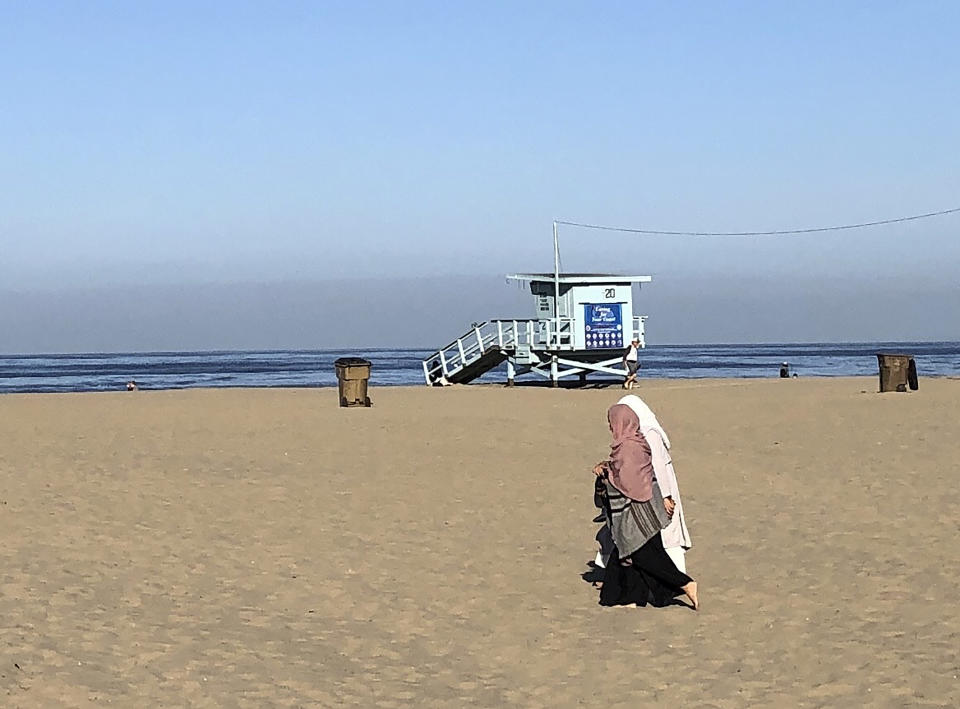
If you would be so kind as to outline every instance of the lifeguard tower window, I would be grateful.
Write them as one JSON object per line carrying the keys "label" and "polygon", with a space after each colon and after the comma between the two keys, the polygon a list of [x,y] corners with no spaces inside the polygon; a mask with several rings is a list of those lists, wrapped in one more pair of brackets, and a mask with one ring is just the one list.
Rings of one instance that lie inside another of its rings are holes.
{"label": "lifeguard tower window", "polygon": [[632,340],[638,340],[642,348],[645,343],[645,316],[634,314],[634,289],[652,280],[651,276],[587,273],[549,274],[512,274],[508,279],[528,282],[534,301],[535,318],[490,320],[477,324],[452,343],[423,360],[425,379],[429,384],[441,374],[452,383],[467,383],[506,361],[508,382],[512,382],[515,375],[529,372],[548,378],[555,386],[561,377],[576,375],[583,379],[590,371],[623,377],[622,350]]}

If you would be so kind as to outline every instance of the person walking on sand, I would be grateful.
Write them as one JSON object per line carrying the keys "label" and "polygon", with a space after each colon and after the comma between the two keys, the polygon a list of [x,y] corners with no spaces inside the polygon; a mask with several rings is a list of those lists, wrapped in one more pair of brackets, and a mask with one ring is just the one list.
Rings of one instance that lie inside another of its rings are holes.
{"label": "person walking on sand", "polygon": [[600,604],[606,606],[651,603],[656,606],[668,605],[679,592],[686,594],[695,610],[699,609],[698,587],[695,581],[677,568],[664,548],[660,532],[670,524],[672,515],[664,501],[658,481],[654,478],[651,448],[640,431],[640,420],[631,408],[624,404],[616,404],[608,410],[608,422],[613,438],[610,458],[594,466],[601,503],[615,545],[607,564],[600,595]]}
{"label": "person walking on sand", "polygon": [[670,524],[660,532],[665,550],[680,571],[686,573],[685,553],[693,545],[686,523],[679,487],[670,453],[670,440],[654,413],[642,399],[635,395],[626,395],[617,403],[629,406],[639,419],[639,431],[650,446],[654,475],[659,485],[667,511],[672,514]]}
{"label": "person walking on sand", "polygon": [[624,354],[623,360],[624,368],[627,374],[623,386],[624,389],[632,389],[636,382],[639,365],[639,340],[633,339]]}

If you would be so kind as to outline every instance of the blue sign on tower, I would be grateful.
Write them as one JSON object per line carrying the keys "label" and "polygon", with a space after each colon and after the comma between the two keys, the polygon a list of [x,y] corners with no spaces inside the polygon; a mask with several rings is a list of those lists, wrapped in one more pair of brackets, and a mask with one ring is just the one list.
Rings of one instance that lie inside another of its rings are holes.
{"label": "blue sign on tower", "polygon": [[585,335],[586,349],[621,349],[624,347],[621,303],[604,303],[602,304],[585,304]]}

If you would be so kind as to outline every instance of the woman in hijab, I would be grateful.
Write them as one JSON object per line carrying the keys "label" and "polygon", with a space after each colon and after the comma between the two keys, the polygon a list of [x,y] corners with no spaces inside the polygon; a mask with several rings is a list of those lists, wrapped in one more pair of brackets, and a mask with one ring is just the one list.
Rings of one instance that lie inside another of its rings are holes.
{"label": "woman in hijab", "polygon": [[615,546],[607,565],[600,597],[601,605],[645,604],[649,601],[656,606],[667,605],[680,591],[687,595],[694,609],[699,608],[696,582],[678,569],[664,549],[660,531],[670,525],[671,518],[655,477],[650,446],[640,431],[640,420],[630,406],[617,403],[608,410],[608,419],[613,439],[610,459],[597,465],[594,470],[597,477],[597,490]]}
{"label": "woman in hijab", "polygon": [[678,484],[670,453],[670,440],[654,413],[641,398],[635,395],[627,395],[617,403],[629,406],[639,419],[639,430],[650,446],[655,478],[658,482],[668,513],[672,512],[670,524],[661,533],[664,548],[680,571],[686,573],[685,552],[693,545],[686,523]]}

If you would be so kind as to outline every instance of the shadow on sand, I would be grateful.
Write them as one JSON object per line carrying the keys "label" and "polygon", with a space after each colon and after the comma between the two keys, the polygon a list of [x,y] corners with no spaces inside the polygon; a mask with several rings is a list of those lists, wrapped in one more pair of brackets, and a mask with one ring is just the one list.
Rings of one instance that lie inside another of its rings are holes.
{"label": "shadow on sand", "polygon": [[[605,573],[605,569],[596,565],[594,561],[587,562],[587,570],[580,574],[582,581],[590,584],[595,588],[599,590],[602,586]],[[660,607],[680,606],[686,608],[693,609],[693,606],[686,600],[686,596],[678,590],[675,597]],[[652,604],[652,597],[644,604],[636,604],[628,603],[623,606],[650,607],[659,607]]]}
{"label": "shadow on sand", "polygon": [[[590,380],[582,382],[578,380],[560,380],[556,388],[565,389],[585,389],[589,390],[615,388],[622,388],[622,380],[606,379],[608,380]],[[551,383],[547,380],[532,380],[528,381],[515,381],[514,387],[546,388],[551,388]],[[500,386],[507,386],[501,383]]]}

